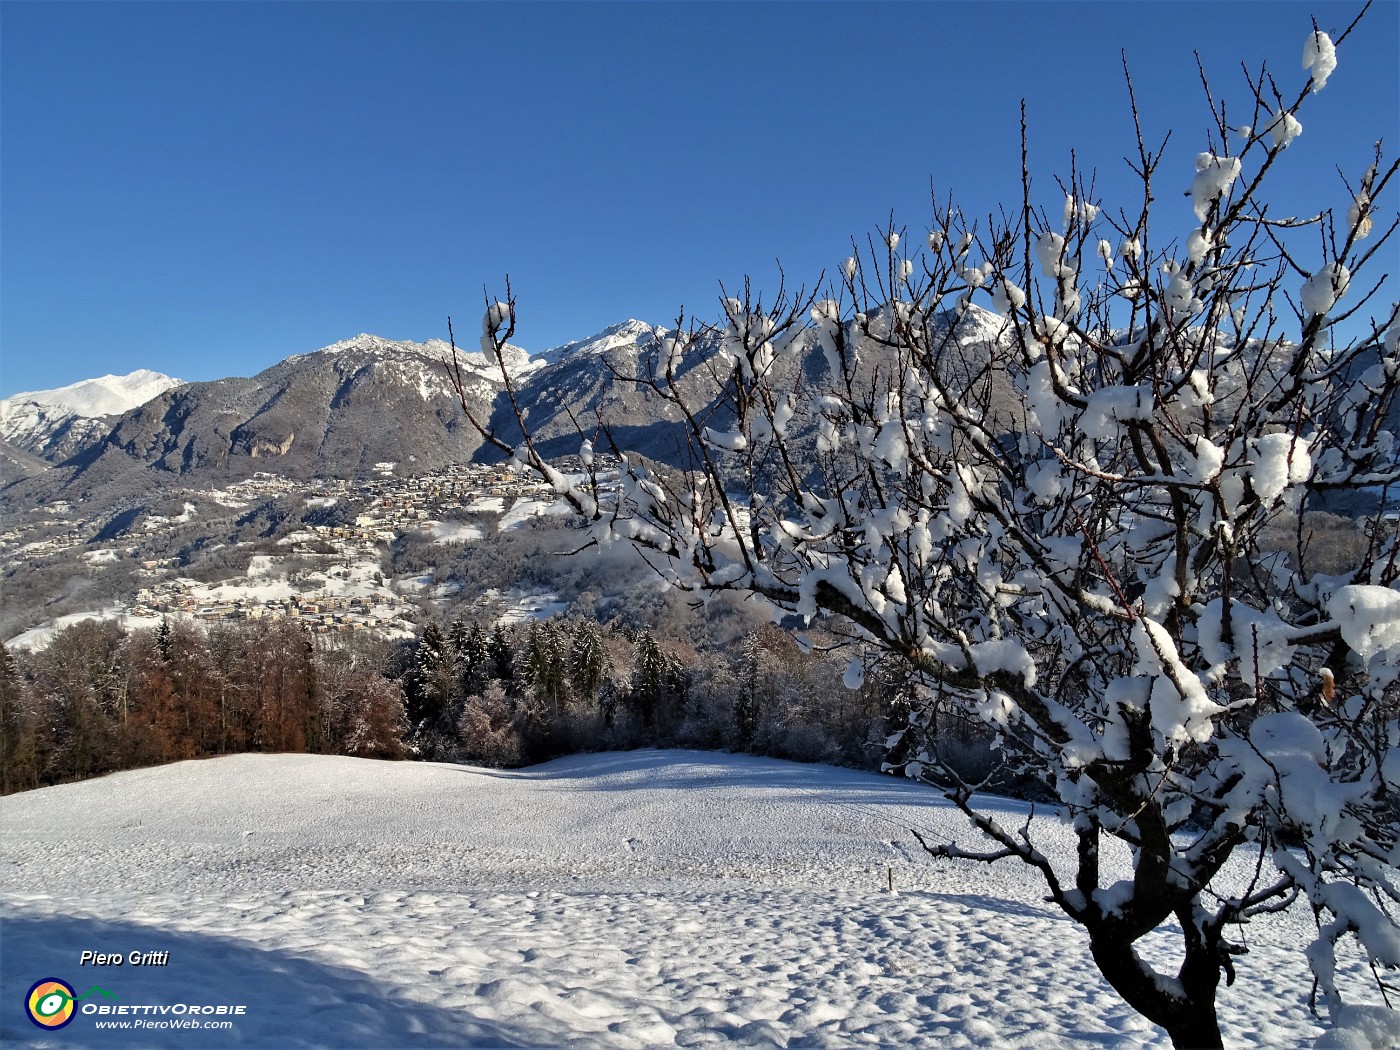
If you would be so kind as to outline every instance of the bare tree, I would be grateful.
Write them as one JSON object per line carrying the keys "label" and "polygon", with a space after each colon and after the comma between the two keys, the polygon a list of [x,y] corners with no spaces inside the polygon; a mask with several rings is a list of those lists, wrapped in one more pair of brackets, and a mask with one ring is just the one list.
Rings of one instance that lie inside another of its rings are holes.
{"label": "bare tree", "polygon": [[[1052,215],[1033,195],[1022,115],[1023,199],[980,224],[939,200],[926,238],[889,224],[852,255],[823,295],[725,296],[723,323],[662,332],[640,381],[680,414],[694,455],[688,469],[665,476],[623,456],[611,472],[583,445],[584,475],[567,476],[540,457],[522,417],[518,448],[481,431],[545,478],[589,521],[597,542],[630,541],[678,588],[757,594],[788,614],[840,616],[851,637],[906,662],[916,701],[898,750],[905,773],[940,782],[991,847],[924,842],[934,856],[1019,861],[1040,872],[1052,901],[1083,927],[1104,978],[1179,1046],[1221,1046],[1216,989],[1234,978],[1232,927],[1303,900],[1319,921],[1308,957],[1333,1023],[1346,1023],[1335,949],[1351,936],[1377,977],[1400,966],[1397,817],[1400,645],[1400,546],[1385,508],[1400,471],[1392,430],[1400,375],[1400,311],[1376,303],[1386,275],[1373,274],[1400,221],[1377,210],[1398,168],[1381,155],[1354,181],[1341,180],[1314,215],[1286,219],[1269,208],[1270,174],[1289,160],[1309,98],[1326,84],[1353,24],[1333,40],[1314,26],[1303,52],[1308,81],[1286,97],[1266,69],[1250,77],[1243,121],[1206,87],[1212,119],[1192,174],[1163,173],[1139,123],[1132,164],[1142,192],[1131,206],[1106,206],[1084,172],[1070,171]],[[1055,796],[1079,841],[1071,871],[1036,849],[1033,824],[1008,829],[984,812],[928,730],[941,708],[979,719],[998,734],[1008,761]],[[1366,542],[1343,573],[1319,574],[1309,556],[1308,510],[1365,507]],[[1175,922],[1180,932],[1180,968],[1159,974],[1133,948],[1140,939]],[[504,302],[487,301],[481,349],[497,363],[517,320],[509,284]],[[1127,845],[1132,878],[1109,883],[1099,860],[1108,839]],[[1253,857],[1248,884],[1227,890],[1219,879],[1227,860]],[[1196,221],[1171,230],[1170,199],[1186,189]],[[846,683],[858,687],[864,663],[855,658]],[[1293,530],[1285,550],[1275,540],[1282,520]]]}

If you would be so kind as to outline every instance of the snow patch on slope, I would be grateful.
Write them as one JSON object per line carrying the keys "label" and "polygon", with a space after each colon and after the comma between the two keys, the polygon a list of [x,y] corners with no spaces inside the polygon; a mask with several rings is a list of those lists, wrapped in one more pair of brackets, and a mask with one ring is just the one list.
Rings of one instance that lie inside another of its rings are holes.
{"label": "snow patch on slope", "polygon": [[[453,356],[452,343],[439,339],[430,339],[421,343],[391,340],[368,333],[362,333],[354,337],[331,344],[307,355],[295,355],[285,360],[294,361],[306,356],[343,354],[351,352],[370,353],[382,359],[401,362],[407,359],[418,359],[428,370],[413,378],[403,377],[410,386],[417,385],[418,391],[425,401],[439,395],[456,397],[447,381],[447,367]],[[501,381],[498,365],[488,362],[480,350],[467,350],[459,343],[456,348],[457,359],[468,394],[485,399],[491,398]],[[512,380],[542,368],[543,362],[532,359],[528,351],[512,344],[506,344],[503,356]]]}

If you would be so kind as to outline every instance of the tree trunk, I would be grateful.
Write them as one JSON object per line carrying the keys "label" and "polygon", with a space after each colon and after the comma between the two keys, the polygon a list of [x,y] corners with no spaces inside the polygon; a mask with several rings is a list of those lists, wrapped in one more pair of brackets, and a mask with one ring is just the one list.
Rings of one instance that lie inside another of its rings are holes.
{"label": "tree trunk", "polygon": [[1224,1050],[1217,1017],[1215,994],[1219,978],[1219,969],[1201,956],[1202,948],[1187,947],[1187,962],[1182,971],[1183,998],[1171,994],[1159,985],[1156,975],[1142,963],[1126,938],[1107,933],[1091,937],[1092,954],[1102,975],[1130,1006],[1167,1032],[1176,1050]]}
{"label": "tree trunk", "polygon": [[1193,1009],[1181,1024],[1168,1028],[1168,1033],[1176,1050],[1221,1050],[1223,1043],[1213,1003],[1197,1009]]}

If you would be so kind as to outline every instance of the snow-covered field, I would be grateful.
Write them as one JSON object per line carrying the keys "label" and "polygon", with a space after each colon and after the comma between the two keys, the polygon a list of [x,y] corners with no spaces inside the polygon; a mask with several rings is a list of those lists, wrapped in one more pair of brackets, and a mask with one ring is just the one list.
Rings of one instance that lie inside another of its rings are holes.
{"label": "snow-covered field", "polygon": [[463,543],[481,540],[484,536],[484,532],[479,525],[458,521],[438,521],[426,523],[426,529],[438,543]]}
{"label": "snow-covered field", "polygon": [[[694,1046],[709,1043],[767,1046],[1162,1046],[1165,1038],[1125,1006],[1096,973],[1081,935],[1019,866],[930,860],[908,830],[974,843],[961,817],[925,788],[872,774],[747,757],[676,751],[640,751],[569,758],[519,772],[331,757],[246,755],[130,772],[0,799],[0,917],[2,921],[0,1040],[35,1046]],[[1321,1031],[1308,1014],[1301,948],[1313,934],[1304,914],[1252,924],[1236,985],[1221,992],[1227,1044],[1255,1046],[1307,1046]],[[68,981],[84,1006],[243,1005],[231,1030],[97,1030],[98,1015],[81,1013],[61,1032],[43,1033],[16,1006],[33,983],[49,976]],[[81,952],[169,952],[166,966],[79,966]],[[1049,856],[1069,859],[1070,835],[1056,820],[1037,817],[1038,835]],[[1019,825],[1026,817],[1019,803],[993,802]]]}

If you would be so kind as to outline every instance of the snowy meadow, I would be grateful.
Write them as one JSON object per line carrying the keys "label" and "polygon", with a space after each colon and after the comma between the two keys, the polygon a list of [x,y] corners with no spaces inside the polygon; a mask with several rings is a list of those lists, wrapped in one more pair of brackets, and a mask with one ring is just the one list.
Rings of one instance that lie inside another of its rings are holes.
{"label": "snowy meadow", "polygon": [[[1165,1035],[1131,1010],[1098,975],[1082,932],[1051,903],[1024,865],[929,859],[912,835],[977,844],[962,815],[927,788],[896,778],[760,758],[681,751],[636,751],[569,758],[518,771],[319,756],[249,755],[175,764],[1,799],[4,1011],[0,1011],[0,1039],[23,1046],[695,1046],[710,1043],[762,1046],[1163,1046]],[[1310,917],[1298,911],[1253,922],[1236,986],[1221,990],[1222,1022],[1229,1045],[1307,1046],[1322,1032],[1308,1012],[1306,962],[1296,948],[1314,936]],[[109,1004],[90,985],[114,994],[113,1004],[242,1004],[246,1009],[228,1030],[97,1029],[98,1014],[79,1014],[62,1032],[42,1033],[14,1005],[28,986],[49,975],[69,982],[83,1004]],[[1058,866],[1073,863],[1074,835],[1054,814],[1035,814],[1037,841]],[[79,966],[82,951],[125,953],[169,952],[165,966]],[[1031,815],[1026,804],[988,798],[986,808],[1014,827]],[[1128,871],[1126,857],[1106,856],[1104,865]],[[1143,951],[1170,950],[1167,936]]]}

